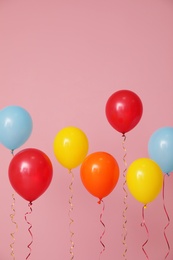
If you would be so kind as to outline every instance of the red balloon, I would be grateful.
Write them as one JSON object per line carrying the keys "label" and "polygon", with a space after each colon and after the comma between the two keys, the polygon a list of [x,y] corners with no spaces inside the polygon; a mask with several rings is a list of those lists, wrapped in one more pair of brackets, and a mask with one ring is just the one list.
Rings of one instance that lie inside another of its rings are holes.
{"label": "red balloon", "polygon": [[90,193],[94,196],[100,199],[100,200],[111,193],[115,187],[118,181],[119,177],[119,167],[117,162],[113,156],[108,153],[104,152],[96,152],[87,156],[83,162],[80,169],[80,174],[81,180],[84,186],[88,191]]}
{"label": "red balloon", "polygon": [[137,125],[140,120],[142,116],[143,110],[143,106],[141,101],[138,95],[135,93],[129,90],[119,90],[111,95],[107,101],[105,110],[107,119],[111,126],[115,129],[123,134],[124,134],[132,129]]}
{"label": "red balloon", "polygon": [[43,152],[37,149],[33,148],[29,148],[21,151],[14,156],[11,161],[9,167],[8,171],[9,177],[10,182],[15,191],[22,197],[28,201],[31,202],[35,200],[44,193],[49,186],[51,182],[53,174],[53,169],[52,164],[48,156]]}

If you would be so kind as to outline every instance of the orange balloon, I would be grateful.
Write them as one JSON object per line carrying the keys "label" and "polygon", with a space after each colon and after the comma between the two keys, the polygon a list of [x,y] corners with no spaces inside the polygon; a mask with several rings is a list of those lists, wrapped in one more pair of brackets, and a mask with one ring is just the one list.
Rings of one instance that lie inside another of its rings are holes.
{"label": "orange balloon", "polygon": [[98,198],[100,200],[108,195],[112,192],[116,185],[118,181],[119,177],[119,167],[117,162],[113,156],[105,152],[96,152],[91,154],[86,157],[81,165],[80,170],[80,174],[81,180],[84,186],[88,191],[90,193],[94,196]]}

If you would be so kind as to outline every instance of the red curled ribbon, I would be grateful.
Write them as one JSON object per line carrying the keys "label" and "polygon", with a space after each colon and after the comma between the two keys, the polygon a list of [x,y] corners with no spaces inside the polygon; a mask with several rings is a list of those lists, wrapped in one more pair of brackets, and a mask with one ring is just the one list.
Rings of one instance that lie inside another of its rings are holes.
{"label": "red curled ribbon", "polygon": [[103,228],[104,228],[102,233],[100,237],[100,242],[102,246],[102,250],[100,252],[99,259],[100,259],[102,254],[105,250],[105,246],[102,240],[103,237],[105,233],[105,225],[102,219],[105,208],[105,205],[103,200],[99,200],[98,203],[99,204],[103,203],[101,204],[103,204],[102,211],[100,215],[100,223],[102,224]]}
{"label": "red curled ribbon", "polygon": [[167,254],[166,254],[164,259],[166,259],[168,256],[170,252],[170,247],[168,239],[166,235],[166,230],[167,228],[170,224],[170,219],[168,213],[166,209],[165,200],[165,180],[166,176],[170,176],[166,174],[164,175],[163,186],[162,190],[163,206],[164,210],[167,217],[168,222],[167,223],[165,227],[164,228],[164,236],[167,244],[168,250]]}
{"label": "red curled ribbon", "polygon": [[25,215],[25,220],[29,226],[28,231],[31,237],[31,242],[27,245],[29,246],[27,246],[29,250],[29,253],[26,258],[27,260],[31,254],[31,250],[32,252],[31,247],[31,246],[33,242],[33,236],[31,231],[32,227],[31,223],[27,220],[27,215],[32,213],[32,202],[29,202],[28,205],[30,211],[26,212]]}

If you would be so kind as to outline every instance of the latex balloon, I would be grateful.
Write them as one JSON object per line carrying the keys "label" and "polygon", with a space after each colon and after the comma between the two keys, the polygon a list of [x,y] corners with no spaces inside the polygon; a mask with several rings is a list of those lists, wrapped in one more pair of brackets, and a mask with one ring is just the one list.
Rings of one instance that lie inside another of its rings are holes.
{"label": "latex balloon", "polygon": [[53,169],[52,164],[48,156],[43,152],[37,149],[33,148],[28,148],[21,151],[14,156],[10,162],[8,171],[9,177],[10,182],[15,191],[22,197],[28,201],[31,202],[35,200],[39,197],[46,191],[50,184],[52,179],[53,173]]}
{"label": "latex balloon", "polygon": [[76,127],[70,126],[71,127],[66,127],[60,130],[57,134],[54,140],[53,147],[54,153],[56,158],[61,165],[70,170],[78,166],[82,163],[88,152],[88,141],[87,137],[84,132],[80,129]]}
{"label": "latex balloon", "polygon": [[141,158],[136,160],[128,167],[126,176],[127,186],[130,192],[136,200],[146,205],[147,204],[155,199],[161,191],[163,183],[163,174],[161,169],[157,163],[151,159],[147,158]]}
{"label": "latex balloon", "polygon": [[0,111],[0,141],[2,145],[11,150],[14,150],[24,144],[30,136],[33,128],[32,119],[29,113],[23,108],[19,106],[8,106],[6,107]]}
{"label": "latex balloon", "polygon": [[157,163],[158,163],[164,173],[168,174],[173,171],[173,127],[164,127],[157,129],[152,135],[149,140],[148,146],[148,150],[150,158],[152,159]]}
{"label": "latex balloon", "polygon": [[111,126],[116,130],[124,134],[131,130],[137,125],[140,120],[142,116],[143,110],[143,106],[141,100],[137,94],[129,90],[119,90],[111,95],[107,101],[105,110],[107,119]]}
{"label": "latex balloon", "polygon": [[100,200],[108,195],[112,192],[116,185],[118,181],[119,177],[119,168],[118,164],[116,160],[113,156],[108,153],[104,152],[96,152],[87,156],[83,162],[80,168],[80,174],[81,180],[84,186],[87,190],[87,191]]}

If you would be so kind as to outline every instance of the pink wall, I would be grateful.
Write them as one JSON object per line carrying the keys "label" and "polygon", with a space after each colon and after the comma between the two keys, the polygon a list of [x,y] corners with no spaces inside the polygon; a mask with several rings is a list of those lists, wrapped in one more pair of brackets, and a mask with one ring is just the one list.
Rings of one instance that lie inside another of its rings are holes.
{"label": "pink wall", "polygon": [[[120,1],[116,0],[102,1],[59,1],[51,0],[9,1],[1,0],[0,7],[0,108],[10,105],[19,105],[27,109],[32,116],[34,124],[32,135],[25,144],[15,152],[27,147],[35,147],[44,151],[51,159],[54,169],[54,175],[52,183],[46,193],[33,203],[33,212],[29,219],[33,226],[32,231],[34,238],[30,260],[43,260],[70,259],[69,217],[68,216],[70,191],[69,186],[71,179],[67,171],[55,159],[52,146],[54,138],[58,131],[64,127],[71,125],[81,128],[87,134],[90,144],[89,153],[101,150],[112,154],[117,160],[120,166],[121,174],[117,187],[109,196],[104,199],[106,205],[103,217],[106,228],[106,232],[103,240],[106,248],[102,256],[103,260],[123,259],[122,230],[123,219],[122,214],[124,193],[122,188],[123,182],[122,173],[124,169],[123,159],[122,139],[121,134],[115,131],[107,122],[104,110],[107,99],[114,92],[120,89],[129,89],[137,93],[143,102],[144,112],[141,121],[133,130],[128,133],[126,142],[127,154],[126,160],[128,165],[137,158],[148,157],[147,149],[148,141],[152,133],[159,127],[172,125],[173,111],[172,95],[173,89],[173,4],[171,0],[142,0]],[[97,205],[97,199],[89,194],[80,183],[79,168],[74,169],[75,178],[73,186],[73,216],[74,222],[73,226],[75,247],[74,252],[75,259],[88,260],[98,259],[101,248],[100,237],[102,229],[100,222],[101,205]],[[1,171],[0,194],[0,260],[12,260],[10,248],[11,239],[10,234],[15,229],[10,219],[13,190],[8,179],[8,165],[11,159],[11,153],[1,145],[0,150],[0,167]],[[167,221],[162,204],[162,198],[161,193],[157,199],[148,205],[146,212],[146,222],[148,226],[150,237],[145,248],[151,260],[162,260],[168,250],[163,231]],[[144,228],[140,226],[142,218],[141,213],[142,205],[129,194],[128,198],[127,225],[128,235],[126,241],[128,249],[127,260],[146,259],[141,247],[147,236]],[[16,214],[15,218],[19,226],[18,231],[15,236],[15,256],[17,260],[25,259],[28,253],[27,245],[31,241],[23,215],[28,209],[27,202],[16,194]],[[172,188],[173,182],[173,175],[166,184],[166,190],[165,199],[170,218],[173,218]],[[172,222],[167,230],[167,235],[171,248],[168,260],[173,258],[173,235]]]}

